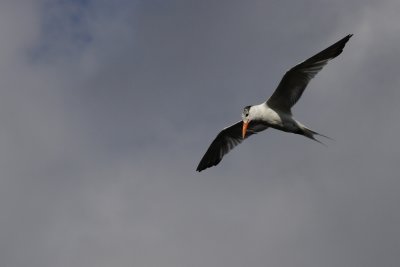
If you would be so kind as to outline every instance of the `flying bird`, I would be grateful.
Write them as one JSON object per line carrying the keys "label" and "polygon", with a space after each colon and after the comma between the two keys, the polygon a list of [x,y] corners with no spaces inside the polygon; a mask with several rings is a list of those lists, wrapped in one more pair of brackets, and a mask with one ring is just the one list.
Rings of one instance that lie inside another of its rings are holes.
{"label": "flying bird", "polygon": [[222,130],[213,141],[199,163],[196,170],[200,172],[203,170],[216,165],[222,160],[223,156],[239,144],[245,139],[252,135],[271,128],[304,136],[320,143],[322,143],[314,137],[317,135],[327,137],[308,128],[293,117],[291,109],[301,96],[310,81],[329,61],[342,53],[344,47],[353,34],[350,34],[329,47],[287,71],[280,82],[278,86],[270,98],[261,104],[243,107],[242,120]]}

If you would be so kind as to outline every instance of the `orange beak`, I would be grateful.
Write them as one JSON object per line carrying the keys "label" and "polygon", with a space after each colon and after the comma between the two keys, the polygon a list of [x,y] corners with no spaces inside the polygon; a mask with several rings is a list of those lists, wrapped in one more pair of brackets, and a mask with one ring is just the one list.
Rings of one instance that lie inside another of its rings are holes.
{"label": "orange beak", "polygon": [[245,138],[247,129],[248,127],[249,121],[245,122],[243,121],[242,136],[243,140]]}

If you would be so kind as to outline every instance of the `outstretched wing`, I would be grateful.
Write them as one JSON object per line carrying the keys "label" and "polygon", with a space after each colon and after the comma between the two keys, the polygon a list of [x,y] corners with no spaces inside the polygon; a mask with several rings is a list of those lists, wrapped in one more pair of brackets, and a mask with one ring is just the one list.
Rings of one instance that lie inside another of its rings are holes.
{"label": "outstretched wing", "polygon": [[[211,144],[203,157],[200,162],[196,170],[200,172],[205,169],[213,166],[217,165],[228,152],[238,145],[243,141],[242,136],[242,132],[243,122],[239,121],[233,125],[226,128],[221,131],[214,140]],[[264,130],[268,128],[266,125],[251,121],[247,130],[245,138]]]}
{"label": "outstretched wing", "polygon": [[297,65],[288,71],[286,73],[283,77],[277,88],[270,98],[266,101],[269,107],[290,113],[291,111],[291,107],[298,101],[309,82],[327,63],[330,60],[341,54],[345,45],[353,34],[350,34],[329,47],[303,62]]}

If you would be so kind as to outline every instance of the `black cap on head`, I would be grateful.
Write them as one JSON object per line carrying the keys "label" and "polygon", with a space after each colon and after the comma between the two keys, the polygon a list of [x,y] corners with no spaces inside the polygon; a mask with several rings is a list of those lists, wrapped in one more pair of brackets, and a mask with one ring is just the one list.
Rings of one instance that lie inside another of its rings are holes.
{"label": "black cap on head", "polygon": [[247,111],[251,108],[251,105],[247,105],[249,106],[245,106],[244,109],[244,110],[248,110]]}

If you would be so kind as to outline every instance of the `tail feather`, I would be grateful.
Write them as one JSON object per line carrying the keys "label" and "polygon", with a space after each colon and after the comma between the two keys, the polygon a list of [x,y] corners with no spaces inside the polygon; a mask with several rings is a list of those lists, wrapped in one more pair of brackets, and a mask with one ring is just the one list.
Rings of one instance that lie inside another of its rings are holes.
{"label": "tail feather", "polygon": [[321,141],[317,139],[313,136],[305,136],[325,146],[326,148],[327,146],[327,145]]}
{"label": "tail feather", "polygon": [[316,134],[318,136],[321,136],[330,140],[334,141],[334,139],[325,135],[319,133],[305,127],[303,129],[303,135],[321,144],[325,146],[327,146],[326,144],[319,140],[315,138]]}
{"label": "tail feather", "polygon": [[321,136],[330,140],[335,141],[334,139],[330,137],[319,133],[309,129],[306,129],[312,133],[312,134],[316,135]]}

